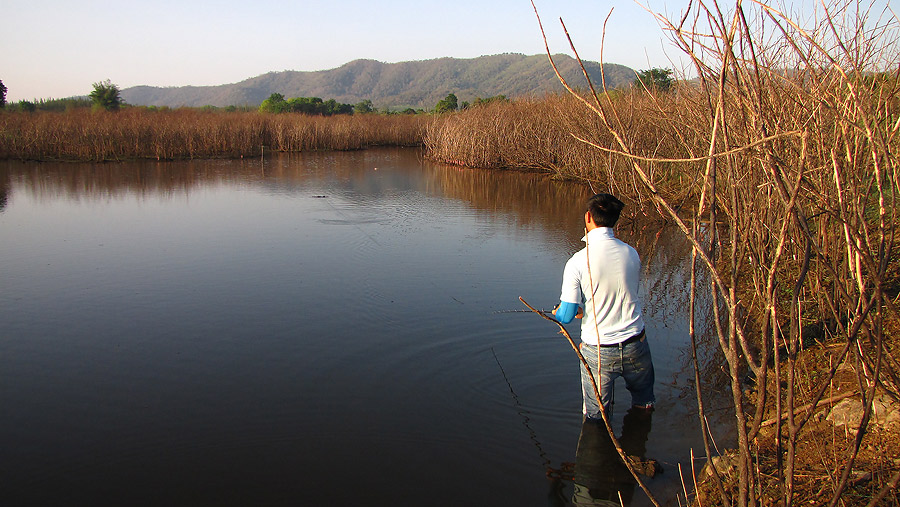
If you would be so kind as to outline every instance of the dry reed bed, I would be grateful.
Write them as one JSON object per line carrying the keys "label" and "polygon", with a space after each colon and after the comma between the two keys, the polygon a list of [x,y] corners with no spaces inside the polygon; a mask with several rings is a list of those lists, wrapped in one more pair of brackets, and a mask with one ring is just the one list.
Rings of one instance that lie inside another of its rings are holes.
{"label": "dry reed bed", "polygon": [[[437,161],[479,168],[510,168],[544,170],[564,178],[587,180],[625,194],[643,193],[643,189],[629,168],[627,159],[619,155],[600,151],[579,139],[606,146],[615,142],[610,132],[592,112],[585,109],[580,101],[569,95],[549,95],[544,98],[492,104],[470,109],[441,119],[430,124],[425,137],[426,156]],[[615,92],[610,104],[628,125],[636,149],[661,158],[677,156],[694,148],[698,139],[684,139],[685,124],[691,120],[677,110],[682,104],[679,95],[667,95],[653,99],[642,94]],[[697,181],[687,178],[682,168],[668,163],[658,163],[653,166],[654,177],[666,191],[681,193]]]}
{"label": "dry reed bed", "polygon": [[100,161],[142,159],[181,159],[258,156],[264,151],[349,150],[378,145],[420,146],[429,117],[418,115],[344,115],[329,117],[314,117],[297,114],[222,113],[191,110],[147,111],[134,108],[113,113],[79,110],[60,113],[0,113],[0,159],[83,161]]}

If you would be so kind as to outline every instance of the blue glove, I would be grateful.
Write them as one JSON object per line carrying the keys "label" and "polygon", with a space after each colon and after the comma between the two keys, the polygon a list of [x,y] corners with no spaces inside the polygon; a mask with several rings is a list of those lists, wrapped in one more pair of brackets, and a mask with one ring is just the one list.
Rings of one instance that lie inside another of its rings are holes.
{"label": "blue glove", "polygon": [[555,317],[558,321],[564,324],[570,323],[574,318],[578,312],[579,304],[561,301],[556,310]]}

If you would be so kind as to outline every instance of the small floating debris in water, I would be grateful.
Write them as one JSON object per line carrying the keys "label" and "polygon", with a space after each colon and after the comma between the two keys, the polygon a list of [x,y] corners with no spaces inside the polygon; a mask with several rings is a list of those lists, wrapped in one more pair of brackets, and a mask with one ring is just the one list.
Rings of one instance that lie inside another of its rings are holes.
{"label": "small floating debris in water", "polygon": [[314,195],[311,197],[316,198],[326,198],[329,196],[325,195]]}
{"label": "small floating debris in water", "polygon": [[379,169],[376,167],[373,169],[376,171]]}

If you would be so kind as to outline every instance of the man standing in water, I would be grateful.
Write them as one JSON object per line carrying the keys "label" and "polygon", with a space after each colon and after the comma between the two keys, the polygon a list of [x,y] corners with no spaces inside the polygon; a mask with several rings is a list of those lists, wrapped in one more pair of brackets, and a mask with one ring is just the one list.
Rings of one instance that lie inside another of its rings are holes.
{"label": "man standing in water", "polygon": [[[561,323],[569,323],[575,318],[582,318],[580,350],[589,365],[601,395],[603,408],[608,416],[614,401],[614,382],[619,377],[623,377],[631,394],[633,407],[648,412],[652,411],[655,401],[653,386],[655,377],[649,346],[646,340],[639,297],[640,259],[634,248],[615,237],[612,228],[618,220],[624,204],[610,194],[597,194],[589,199],[584,218],[586,230],[585,238],[586,247],[573,255],[565,266],[560,301],[553,313]],[[585,418],[598,420],[602,418],[589,375],[582,364],[581,371]],[[598,348],[600,365],[598,378]]]}

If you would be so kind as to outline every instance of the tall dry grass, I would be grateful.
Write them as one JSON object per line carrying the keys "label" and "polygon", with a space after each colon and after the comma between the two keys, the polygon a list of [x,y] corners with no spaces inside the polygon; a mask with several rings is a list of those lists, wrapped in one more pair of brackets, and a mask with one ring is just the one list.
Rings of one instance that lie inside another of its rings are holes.
{"label": "tall dry grass", "polygon": [[259,156],[265,151],[348,150],[381,145],[412,146],[421,145],[426,125],[431,119],[423,115],[343,115],[328,117],[315,117],[298,114],[223,113],[192,110],[154,111],[132,108],[113,113],[78,110],[65,112],[13,113],[0,113],[0,159],[83,161],[101,161],[143,159],[159,160],[228,157]]}
{"label": "tall dry grass", "polygon": [[[585,109],[581,101],[572,95],[560,94],[535,99],[493,103],[486,106],[474,107],[429,124],[425,138],[426,156],[434,160],[473,167],[530,169],[546,171],[563,178],[583,180],[621,194],[645,194],[643,186],[629,169],[628,159],[618,154],[598,150],[584,141],[603,146],[612,146],[616,140],[596,115]],[[686,137],[685,124],[693,121],[685,112],[685,108],[693,109],[683,94],[670,94],[650,98],[647,94],[616,91],[608,107],[626,123],[632,136],[631,145],[640,152],[661,158],[677,156],[694,150],[697,140],[692,136]],[[682,169],[671,163],[659,162],[652,166],[653,178],[668,192],[686,196],[690,187],[696,189],[696,181],[689,178]]]}

